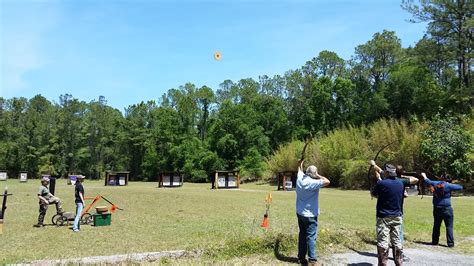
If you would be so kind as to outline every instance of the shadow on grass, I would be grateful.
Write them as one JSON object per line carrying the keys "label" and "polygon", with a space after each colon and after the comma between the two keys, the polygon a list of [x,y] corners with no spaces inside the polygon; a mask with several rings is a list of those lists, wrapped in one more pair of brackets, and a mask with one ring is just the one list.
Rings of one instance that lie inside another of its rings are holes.
{"label": "shadow on grass", "polygon": [[432,242],[420,241],[413,241],[414,243],[424,245],[433,246],[437,246],[448,247],[447,244],[435,244],[437,245],[430,243]]}
{"label": "shadow on grass", "polygon": [[284,262],[293,263],[297,264],[299,262],[297,257],[289,257],[284,255],[280,253],[280,242],[281,242],[280,238],[277,238],[275,243],[274,250],[274,254],[277,259]]}
{"label": "shadow on grass", "polygon": [[415,240],[417,241],[413,241],[414,243],[424,245],[428,245],[432,246],[432,243],[431,242],[421,241]]}

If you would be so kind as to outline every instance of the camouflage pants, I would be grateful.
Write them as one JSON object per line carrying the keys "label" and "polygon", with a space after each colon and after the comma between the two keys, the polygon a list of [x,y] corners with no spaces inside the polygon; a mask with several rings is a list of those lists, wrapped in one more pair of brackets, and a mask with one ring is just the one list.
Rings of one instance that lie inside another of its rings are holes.
{"label": "camouflage pants", "polygon": [[63,211],[62,212],[61,202],[59,198],[55,197],[48,199],[48,204],[41,200],[39,202],[39,209],[38,224],[43,224],[44,222],[44,218],[46,214],[48,208],[50,204],[55,204],[56,206],[57,213],[62,213]]}
{"label": "camouflage pants", "polygon": [[385,250],[389,250],[389,245],[391,242],[392,246],[398,248],[396,249],[402,250],[402,244],[400,238],[400,226],[403,221],[402,217],[389,217],[381,218],[377,217],[376,227],[377,235],[377,245]]}

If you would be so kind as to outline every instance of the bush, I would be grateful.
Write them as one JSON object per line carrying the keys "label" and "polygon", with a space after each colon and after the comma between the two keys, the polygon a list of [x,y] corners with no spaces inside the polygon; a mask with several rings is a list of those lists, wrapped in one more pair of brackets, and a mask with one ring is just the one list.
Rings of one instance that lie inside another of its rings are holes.
{"label": "bush", "polygon": [[469,152],[472,152],[472,141],[468,132],[463,126],[459,118],[452,116],[442,117],[438,113],[430,123],[429,128],[422,133],[422,139],[420,149],[421,156],[426,165],[436,173],[449,173],[454,175],[459,178],[464,179],[472,174],[471,165],[468,158]]}

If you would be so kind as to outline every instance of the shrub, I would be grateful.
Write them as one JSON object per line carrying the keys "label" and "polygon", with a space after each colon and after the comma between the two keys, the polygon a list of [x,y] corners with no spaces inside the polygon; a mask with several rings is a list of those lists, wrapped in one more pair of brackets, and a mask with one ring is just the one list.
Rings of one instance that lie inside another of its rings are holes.
{"label": "shrub", "polygon": [[468,132],[463,126],[459,118],[452,116],[443,117],[442,119],[438,113],[430,123],[429,128],[422,133],[422,137],[420,149],[421,156],[426,165],[436,173],[445,173],[445,172],[453,174],[457,177],[463,179],[472,174],[470,164],[468,157],[469,152],[472,152],[472,141]]}
{"label": "shrub", "polygon": [[[295,171],[298,166],[298,161],[301,157],[301,154],[304,144],[302,141],[297,140],[280,146],[266,161],[266,172],[264,176],[267,180],[272,178],[274,176],[279,172],[284,171]],[[309,147],[306,149],[309,150]]]}

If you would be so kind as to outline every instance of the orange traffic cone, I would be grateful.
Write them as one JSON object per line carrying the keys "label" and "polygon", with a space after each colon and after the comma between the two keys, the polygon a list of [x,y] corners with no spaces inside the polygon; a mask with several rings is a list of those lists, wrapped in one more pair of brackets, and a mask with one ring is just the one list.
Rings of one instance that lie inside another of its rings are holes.
{"label": "orange traffic cone", "polygon": [[264,219],[261,225],[262,228],[267,228],[269,227],[268,220],[268,216],[266,213],[264,216]]}

